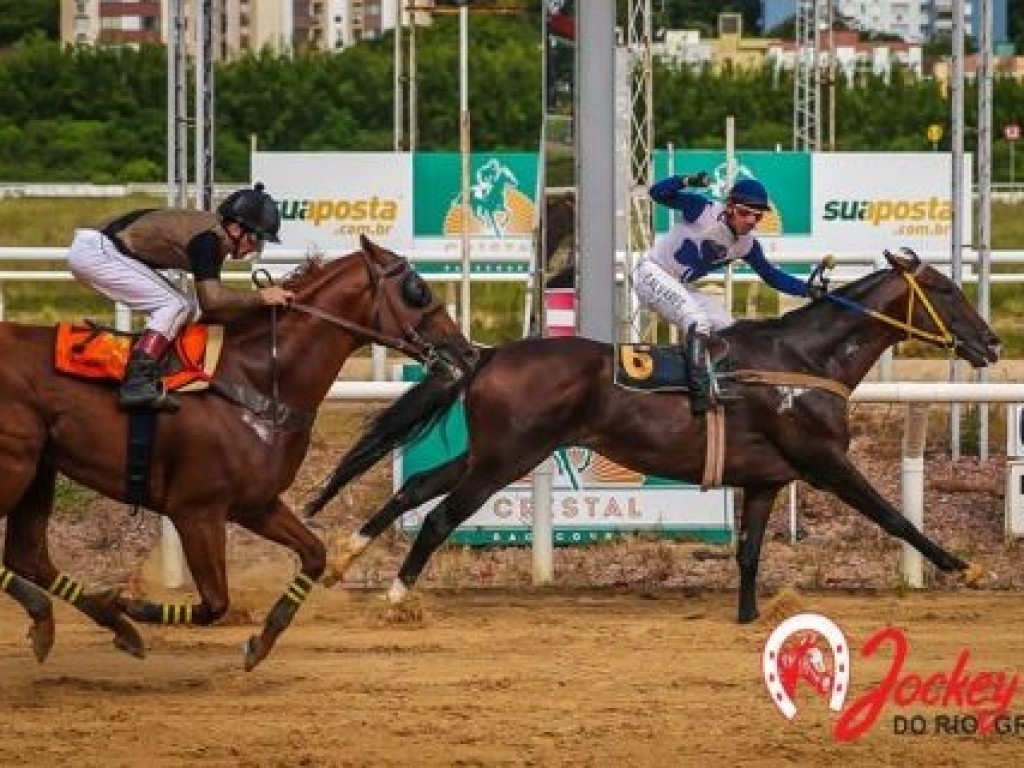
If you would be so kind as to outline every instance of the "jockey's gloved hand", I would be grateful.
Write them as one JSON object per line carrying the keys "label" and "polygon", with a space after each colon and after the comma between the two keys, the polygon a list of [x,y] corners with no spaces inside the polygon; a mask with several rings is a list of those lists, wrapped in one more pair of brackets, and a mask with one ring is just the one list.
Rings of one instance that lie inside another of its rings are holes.
{"label": "jockey's gloved hand", "polygon": [[684,187],[696,187],[705,188],[711,185],[711,176],[706,172],[702,171],[695,174],[684,175],[679,177]]}
{"label": "jockey's gloved hand", "polygon": [[813,300],[818,299],[827,295],[827,290],[825,286],[815,283],[808,284],[806,289],[807,297]]}

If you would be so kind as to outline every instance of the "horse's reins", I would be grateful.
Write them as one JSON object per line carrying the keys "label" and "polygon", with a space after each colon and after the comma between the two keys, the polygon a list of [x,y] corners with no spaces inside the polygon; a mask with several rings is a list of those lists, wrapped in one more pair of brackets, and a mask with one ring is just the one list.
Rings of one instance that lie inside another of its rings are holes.
{"label": "horse's reins", "polygon": [[[437,360],[437,354],[433,346],[424,340],[415,327],[408,323],[401,323],[402,330],[408,339],[397,338],[375,329],[332,314],[312,305],[294,301],[289,303],[288,307],[310,315],[349,332],[367,341],[382,344],[420,360],[429,367]],[[270,365],[269,369],[271,394],[270,407],[272,430],[276,430],[279,396],[278,366],[279,362],[277,330],[278,320],[278,306],[271,306],[270,352]],[[380,280],[398,276],[408,271],[410,267],[407,261],[403,259],[385,271],[375,270],[376,265],[372,264],[364,252],[360,251],[366,265],[375,292],[380,289]],[[265,268],[253,271],[252,280],[259,287],[265,287],[273,284],[273,278]],[[389,292],[385,289],[382,296],[393,316],[398,317]],[[421,322],[440,309],[442,305],[438,304],[422,313]]]}
{"label": "horse's reins", "polygon": [[[310,315],[348,331],[369,341],[382,344],[415,357],[422,357],[428,359],[432,356],[432,347],[424,343],[410,343],[404,340],[385,334],[374,329],[331,314],[314,306],[298,302],[289,302],[288,307]],[[414,338],[419,339],[419,335],[413,331]]]}
{"label": "horse's reins", "polygon": [[[378,330],[329,313],[313,305],[292,301],[287,306],[350,332],[368,341],[384,345],[411,356],[428,362],[436,356],[433,346],[424,340],[415,327],[407,323],[402,324],[402,331],[406,334],[407,340],[386,334]],[[403,259],[383,273],[373,273],[372,266],[362,252],[376,290],[381,277],[388,278],[400,275],[409,270],[409,263]],[[276,312],[272,316],[272,365],[276,364]],[[393,315],[397,316],[389,293],[384,291],[383,297]],[[422,314],[424,319],[440,309],[442,305],[438,304]],[[262,273],[261,280],[270,280],[265,270],[260,270],[255,274]]]}
{"label": "horse's reins", "polygon": [[[905,322],[863,305],[840,294],[825,294],[826,298],[844,307],[865,315],[906,332],[908,339],[915,337],[937,343],[952,352],[956,346],[956,339],[938,313],[916,278],[925,265],[921,263],[913,273],[902,271],[901,275],[910,287]],[[749,369],[739,369],[722,373],[720,377],[751,383],[775,385],[801,386],[825,390],[848,399],[852,391],[844,384],[830,379],[807,374]],[[725,438],[724,410],[717,405],[708,413],[705,462],[701,485],[702,491],[721,485],[724,466]],[[913,315],[916,299],[920,301],[937,328],[937,332],[930,332],[913,325]]]}
{"label": "horse's reins", "polygon": [[[873,309],[864,306],[840,294],[826,294],[826,298],[849,309],[869,316],[881,322],[906,332],[908,340],[915,337],[924,340],[934,342],[951,351],[955,349],[956,339],[935,309],[931,301],[919,284],[915,276],[926,266],[922,263],[913,274],[904,270],[901,274],[910,287],[907,308],[907,318],[905,322]],[[913,326],[914,301],[919,299],[937,329],[935,333]]]}

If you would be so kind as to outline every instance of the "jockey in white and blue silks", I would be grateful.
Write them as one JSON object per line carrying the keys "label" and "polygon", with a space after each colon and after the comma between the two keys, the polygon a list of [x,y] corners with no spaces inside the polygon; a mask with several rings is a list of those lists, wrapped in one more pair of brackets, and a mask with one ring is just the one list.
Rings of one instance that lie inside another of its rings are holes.
{"label": "jockey in white and blue silks", "polygon": [[807,297],[807,285],[769,263],[752,232],[770,206],[765,188],[758,180],[743,179],[733,186],[725,203],[718,203],[693,190],[707,176],[699,175],[695,177],[670,176],[650,187],[650,196],[655,202],[681,212],[680,220],[664,235],[659,238],[649,254],[638,265],[634,281],[636,293],[642,304],[684,330],[696,324],[696,330],[705,335],[731,325],[731,314],[718,300],[699,292],[693,284],[699,279],[736,261],[744,261],[768,284],[780,292],[800,297]]}
{"label": "jockey in white and blue silks", "polygon": [[655,202],[681,212],[681,218],[667,233],[658,239],[649,254],[640,261],[634,276],[634,288],[641,304],[688,332],[688,355],[695,365],[690,366],[695,378],[690,381],[695,412],[706,410],[710,375],[706,368],[707,350],[710,334],[732,324],[731,314],[717,299],[699,292],[694,284],[697,280],[736,261],[744,261],[768,284],[780,292],[806,298],[816,291],[769,263],[752,231],[771,207],[765,186],[755,179],[742,179],[732,187],[724,204],[709,199],[692,188],[708,186],[708,175],[703,173],[692,176],[671,176],[653,185],[648,193]]}

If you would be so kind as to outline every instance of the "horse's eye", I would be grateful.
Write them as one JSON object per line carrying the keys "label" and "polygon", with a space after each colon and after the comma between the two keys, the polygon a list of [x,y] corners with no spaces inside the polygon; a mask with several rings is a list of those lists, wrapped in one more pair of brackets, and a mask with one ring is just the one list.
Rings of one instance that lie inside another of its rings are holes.
{"label": "horse's eye", "polygon": [[405,302],[410,306],[417,309],[422,309],[427,307],[432,301],[432,294],[430,288],[422,278],[414,272],[410,272],[402,281],[402,295]]}

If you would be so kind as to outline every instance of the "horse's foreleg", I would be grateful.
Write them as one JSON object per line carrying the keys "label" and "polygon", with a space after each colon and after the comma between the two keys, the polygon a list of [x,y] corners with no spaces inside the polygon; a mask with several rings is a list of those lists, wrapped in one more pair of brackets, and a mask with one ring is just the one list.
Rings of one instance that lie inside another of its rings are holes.
{"label": "horse's foreleg", "polygon": [[889,534],[910,544],[939,569],[947,572],[968,569],[968,564],[930,540],[891,504],[881,496],[846,456],[833,454],[818,456],[814,469],[806,473],[807,477],[817,485],[830,491],[846,503],[873,521]]}
{"label": "horse's foreleg", "polygon": [[744,488],[739,538],[739,547],[736,554],[740,577],[738,621],[743,624],[751,622],[758,618],[756,588],[756,580],[761,549],[767,523],[772,511],[779,488],[775,486],[769,487],[752,487]]}
{"label": "horse's foreleg", "polygon": [[463,453],[454,459],[426,472],[418,473],[410,477],[393,497],[341,545],[333,547],[328,562],[328,568],[323,580],[324,586],[330,586],[340,580],[351,565],[368,547],[371,543],[403,514],[434,498],[450,491],[465,471],[467,454]]}
{"label": "horse's foreleg", "polygon": [[237,521],[255,534],[288,547],[300,557],[300,571],[272,608],[266,619],[261,634],[252,636],[246,645],[245,656],[245,670],[250,671],[267,656],[282,632],[287,628],[314,585],[323,575],[326,565],[326,550],[321,542],[279,498],[269,512],[260,511]]}

